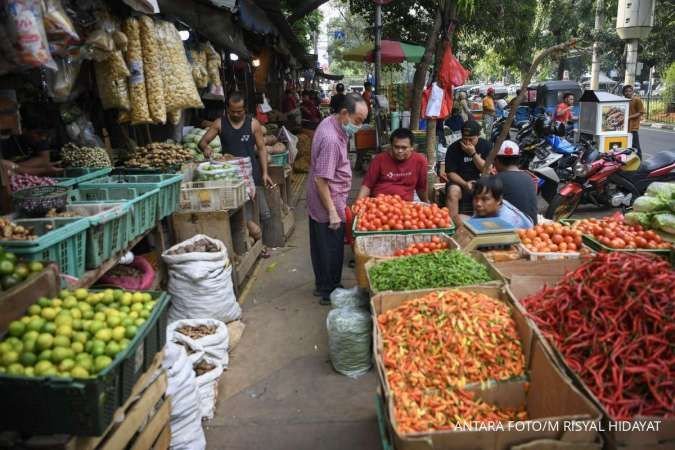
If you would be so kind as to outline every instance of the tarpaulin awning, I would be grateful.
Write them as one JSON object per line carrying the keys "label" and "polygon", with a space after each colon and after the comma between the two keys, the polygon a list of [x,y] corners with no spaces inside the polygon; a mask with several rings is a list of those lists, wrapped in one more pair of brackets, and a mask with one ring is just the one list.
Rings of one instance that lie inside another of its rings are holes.
{"label": "tarpaulin awning", "polygon": [[239,0],[238,16],[242,25],[245,29],[258,34],[267,34],[278,35],[277,29],[268,17],[264,10],[259,7],[251,0]]}
{"label": "tarpaulin awning", "polygon": [[[421,61],[424,53],[424,47],[422,46],[404,43],[397,41],[381,40],[381,60],[383,64],[398,64],[405,61],[417,63]],[[362,61],[373,62],[375,58],[375,47],[374,43],[367,43],[355,48],[347,49],[343,54],[343,59],[347,61]]]}
{"label": "tarpaulin awning", "polygon": [[188,0],[158,0],[161,12],[166,15],[175,17],[189,26],[210,41],[215,47],[228,49],[238,54],[240,58],[248,60],[251,56],[244,42],[241,28],[234,23],[232,15],[228,10],[216,8],[212,5]]}
{"label": "tarpaulin awning", "polygon": [[322,69],[316,69],[315,74],[316,72],[316,76],[322,78],[334,81],[339,81],[343,79],[345,75],[337,75],[324,73]]}

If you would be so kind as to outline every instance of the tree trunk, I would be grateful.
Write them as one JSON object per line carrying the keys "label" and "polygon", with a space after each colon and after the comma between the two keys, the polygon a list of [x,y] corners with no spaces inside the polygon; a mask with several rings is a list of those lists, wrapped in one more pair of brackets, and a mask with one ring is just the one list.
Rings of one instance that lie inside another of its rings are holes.
{"label": "tree trunk", "polygon": [[413,81],[411,103],[411,113],[410,128],[414,130],[419,130],[419,123],[422,95],[425,85],[426,77],[428,69],[435,51],[436,45],[442,24],[442,11],[439,7],[432,27],[430,30],[425,46],[425,51],[422,60],[416,66]]}

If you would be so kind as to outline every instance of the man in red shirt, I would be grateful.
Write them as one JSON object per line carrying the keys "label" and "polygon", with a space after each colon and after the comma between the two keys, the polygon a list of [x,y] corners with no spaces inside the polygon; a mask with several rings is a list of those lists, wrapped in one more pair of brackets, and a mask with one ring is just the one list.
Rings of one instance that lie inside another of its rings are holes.
{"label": "man in red shirt", "polygon": [[574,116],[572,111],[575,99],[574,98],[574,94],[570,93],[565,93],[563,97],[563,102],[559,103],[557,106],[554,118],[554,120],[560,122],[565,123],[576,120]]}
{"label": "man in red shirt", "polygon": [[427,179],[428,165],[426,157],[420,153],[415,152],[413,148],[414,136],[410,130],[405,128],[399,128],[392,133],[390,138],[391,146],[389,151],[378,154],[370,164],[358,196],[360,198],[382,194],[393,195],[397,194],[404,200],[413,201],[415,191],[420,200],[426,202],[428,201],[427,188]]}
{"label": "man in red shirt", "polygon": [[310,129],[315,129],[321,121],[321,114],[319,109],[315,102],[312,98],[311,92],[305,89],[302,93],[302,101],[301,105],[302,121],[303,127]]}
{"label": "man in red shirt", "polygon": [[284,96],[282,100],[281,107],[282,113],[289,113],[297,108],[297,101],[295,92],[295,88],[293,85],[289,84],[285,92]]}

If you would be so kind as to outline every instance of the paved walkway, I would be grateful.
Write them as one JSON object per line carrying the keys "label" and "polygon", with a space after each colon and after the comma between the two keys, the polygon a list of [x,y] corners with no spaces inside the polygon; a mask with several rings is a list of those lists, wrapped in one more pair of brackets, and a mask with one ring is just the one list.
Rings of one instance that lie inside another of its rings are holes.
{"label": "paved walkway", "polygon": [[[373,370],[355,381],[334,371],[329,360],[325,319],[330,307],[320,305],[312,295],[313,277],[310,260],[304,188],[296,212],[296,230],[285,248],[275,250],[269,259],[262,260],[243,294],[243,317],[246,327],[242,340],[230,355],[230,367],[221,378],[216,416],[205,424],[208,449],[249,450],[297,450],[380,449],[374,400],[377,378]],[[343,283],[347,287],[355,285],[354,271],[345,265]]]}

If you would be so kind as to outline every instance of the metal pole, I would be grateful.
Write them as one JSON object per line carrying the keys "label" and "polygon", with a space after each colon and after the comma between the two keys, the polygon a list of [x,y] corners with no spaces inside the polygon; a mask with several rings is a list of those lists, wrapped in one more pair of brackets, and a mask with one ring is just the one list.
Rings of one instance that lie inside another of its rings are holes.
{"label": "metal pole", "polygon": [[382,20],[382,15],[381,6],[379,3],[376,5],[375,20],[375,83],[375,90],[376,94],[380,95],[381,79],[381,42]]}
{"label": "metal pole", "polygon": [[[600,60],[599,53],[599,43],[596,37],[593,44],[591,79],[591,90],[598,90],[599,86]],[[596,6],[595,25],[594,29],[597,34],[601,30],[602,24],[603,0],[596,0]]]}
{"label": "metal pole", "polygon": [[626,41],[626,68],[624,81],[624,85],[629,85],[633,86],[635,84],[635,80],[637,68],[638,50],[638,39],[631,39]]}

